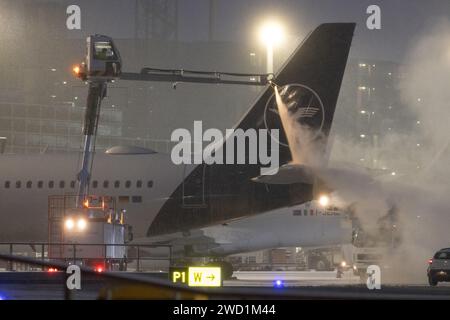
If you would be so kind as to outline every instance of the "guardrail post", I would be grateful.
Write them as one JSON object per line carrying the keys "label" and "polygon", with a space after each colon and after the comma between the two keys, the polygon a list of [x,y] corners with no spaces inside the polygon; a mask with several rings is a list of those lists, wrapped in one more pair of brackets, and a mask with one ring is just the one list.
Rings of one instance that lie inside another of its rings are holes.
{"label": "guardrail post", "polygon": [[137,249],[137,270],[135,271],[140,272],[140,247],[138,244]]}
{"label": "guardrail post", "polygon": [[[41,245],[41,261],[45,261],[44,256],[45,255],[44,248],[45,244],[43,242]],[[44,271],[44,266],[41,266],[41,271]]]}
{"label": "guardrail post", "polygon": [[[11,242],[9,245],[9,253],[12,257],[13,253],[13,245]],[[9,263],[9,271],[13,271],[13,261],[10,260]]]}

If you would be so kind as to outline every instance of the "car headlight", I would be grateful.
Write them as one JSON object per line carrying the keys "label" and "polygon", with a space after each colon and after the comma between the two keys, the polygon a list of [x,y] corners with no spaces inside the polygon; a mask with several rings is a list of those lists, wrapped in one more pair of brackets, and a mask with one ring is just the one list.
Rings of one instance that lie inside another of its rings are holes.
{"label": "car headlight", "polygon": [[72,230],[74,228],[75,224],[73,219],[69,218],[70,219],[66,219],[65,224],[65,228],[69,230]]}
{"label": "car headlight", "polygon": [[347,265],[345,261],[342,261],[341,263],[341,267],[346,267]]}

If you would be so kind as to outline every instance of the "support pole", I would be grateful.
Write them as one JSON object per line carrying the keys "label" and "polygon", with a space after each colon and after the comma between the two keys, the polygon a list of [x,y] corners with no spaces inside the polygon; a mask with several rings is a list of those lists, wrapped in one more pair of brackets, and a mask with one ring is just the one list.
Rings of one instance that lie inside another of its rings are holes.
{"label": "support pole", "polygon": [[100,114],[101,107],[101,103],[106,94],[107,84],[103,81],[96,82],[89,82],[89,88],[85,113],[83,132],[84,136],[83,154],[80,171],[77,176],[79,184],[77,202],[77,207],[81,207],[88,193],[90,177],[93,161],[95,149],[95,142]]}

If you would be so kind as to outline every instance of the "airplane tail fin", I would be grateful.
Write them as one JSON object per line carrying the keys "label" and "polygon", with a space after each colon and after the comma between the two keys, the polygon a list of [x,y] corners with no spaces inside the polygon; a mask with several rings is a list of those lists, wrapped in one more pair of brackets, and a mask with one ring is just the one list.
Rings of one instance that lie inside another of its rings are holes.
{"label": "airplane tail fin", "polygon": [[[355,27],[355,23],[329,23],[320,25],[307,37],[276,75],[273,81],[278,87],[282,100],[285,104],[288,111],[302,127],[308,130],[307,136],[315,145],[319,145],[323,157],[325,157],[327,140],[331,127],[343,77],[351,45]],[[268,87],[257,99],[254,105],[238,124],[237,128],[245,130],[250,128],[271,130],[279,128],[279,164],[282,165],[292,161],[295,157],[294,153],[305,153],[309,150],[299,150],[291,144],[297,142],[306,134],[304,130],[287,133],[282,128],[287,125],[281,119],[277,107],[277,103],[273,87]],[[296,135],[293,140],[288,138],[290,134]]]}
{"label": "airplane tail fin", "polygon": [[[263,184],[257,183],[252,178],[259,176],[261,165],[257,163],[252,164],[236,161],[231,164],[198,165],[188,174],[162,207],[149,228],[146,236],[152,236],[190,230],[204,226],[217,224],[247,215],[251,215],[294,204],[303,203],[313,198],[313,177],[306,176],[302,181],[295,180],[286,182],[286,178],[305,173],[301,166],[293,166],[294,171],[279,170],[282,176],[273,183],[269,182]],[[334,23],[321,25],[311,33],[274,78],[279,89],[282,102],[296,123],[303,129],[298,132],[294,130],[294,140],[303,138],[302,134],[307,133],[307,137],[313,145],[325,146],[330,130],[355,27],[354,23]],[[291,144],[286,136],[273,88],[269,85],[235,128],[243,131],[265,129],[270,133],[273,139],[265,139],[269,147],[271,157],[279,150],[279,165],[287,169],[285,165],[293,160]],[[237,152],[226,148],[227,156],[236,156]],[[276,137],[274,129],[278,129],[278,144],[273,142]],[[299,150],[300,153],[308,153],[307,150]],[[258,145],[264,140],[258,140]]]}

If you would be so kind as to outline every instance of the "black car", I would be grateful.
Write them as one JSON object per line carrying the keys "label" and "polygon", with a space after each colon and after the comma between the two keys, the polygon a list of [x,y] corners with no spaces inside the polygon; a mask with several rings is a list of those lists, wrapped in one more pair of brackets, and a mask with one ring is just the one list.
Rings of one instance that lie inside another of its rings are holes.
{"label": "black car", "polygon": [[440,250],[435,254],[433,258],[429,260],[429,265],[427,271],[428,279],[430,286],[436,286],[440,282],[450,282],[450,248],[445,248]]}

